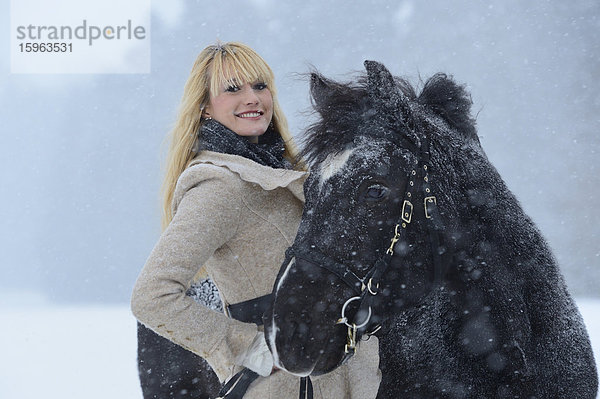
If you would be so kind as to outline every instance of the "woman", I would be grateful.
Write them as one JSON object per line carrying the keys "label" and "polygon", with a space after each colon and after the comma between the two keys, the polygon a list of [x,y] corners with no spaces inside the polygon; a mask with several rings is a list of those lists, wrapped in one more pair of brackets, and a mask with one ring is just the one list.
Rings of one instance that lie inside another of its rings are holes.
{"label": "woman", "polygon": [[[186,85],[178,122],[173,130],[164,185],[164,230],[137,281],[132,295],[132,310],[140,322],[160,335],[206,359],[221,381],[225,382],[245,367],[261,377],[252,380],[243,398],[297,398],[300,378],[275,369],[260,324],[261,306],[255,314],[230,317],[203,306],[186,295],[199,270],[204,266],[218,287],[225,308],[269,294],[284,257],[284,251],[293,242],[302,212],[304,171],[290,169],[296,152],[284,116],[277,101],[272,71],[261,57],[248,47],[237,42],[207,47],[198,57]],[[377,340],[366,341],[355,357],[332,373],[312,379],[315,398],[349,398],[366,399],[375,397],[380,379]]]}

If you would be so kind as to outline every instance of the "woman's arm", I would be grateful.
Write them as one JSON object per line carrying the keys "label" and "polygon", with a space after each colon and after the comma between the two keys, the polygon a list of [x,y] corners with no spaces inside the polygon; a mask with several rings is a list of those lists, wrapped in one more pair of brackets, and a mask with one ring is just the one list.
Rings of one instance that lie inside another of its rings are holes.
{"label": "woman's arm", "polygon": [[134,287],[131,304],[134,315],[144,324],[155,332],[205,358],[222,380],[231,374],[233,365],[237,364],[257,334],[257,326],[236,321],[199,304],[185,294],[197,272],[216,250],[224,245],[235,235],[242,211],[241,192],[241,182],[237,176],[224,168],[203,164],[187,169],[179,180],[175,198],[181,198],[171,223],[161,236],[146,263]]}

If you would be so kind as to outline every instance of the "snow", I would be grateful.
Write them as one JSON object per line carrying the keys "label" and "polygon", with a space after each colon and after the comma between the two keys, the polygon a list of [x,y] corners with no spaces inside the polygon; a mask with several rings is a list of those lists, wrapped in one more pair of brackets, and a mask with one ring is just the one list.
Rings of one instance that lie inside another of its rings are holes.
{"label": "snow", "polygon": [[97,399],[142,398],[141,391],[138,385],[136,358],[136,323],[127,306],[122,305],[111,307],[67,307],[53,306],[9,308],[0,308],[0,317],[3,327],[0,333],[0,398],[9,399],[59,398],[64,399],[78,398]]}
{"label": "snow", "polygon": [[[0,331],[0,398],[5,399],[72,399],[84,397],[88,399],[126,399],[141,398],[136,366],[136,323],[127,306],[61,306],[35,303],[9,307],[0,304],[0,319],[3,327]],[[597,364],[600,356],[600,299],[581,299],[577,301],[591,337]]]}

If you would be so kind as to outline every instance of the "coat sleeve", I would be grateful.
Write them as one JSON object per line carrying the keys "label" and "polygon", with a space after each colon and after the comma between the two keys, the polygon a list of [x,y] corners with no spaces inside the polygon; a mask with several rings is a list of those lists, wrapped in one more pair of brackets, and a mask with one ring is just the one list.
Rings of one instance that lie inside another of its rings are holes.
{"label": "coat sleeve", "polygon": [[185,294],[197,272],[216,250],[224,245],[235,235],[240,219],[242,207],[241,195],[241,182],[235,175],[224,168],[210,165],[198,165],[184,171],[178,182],[175,192],[175,211],[173,219],[156,244],[135,284],[131,302],[132,312],[139,321],[157,333],[206,359],[222,381],[230,376],[233,368],[258,333],[256,325],[244,323],[229,318],[198,303]]}

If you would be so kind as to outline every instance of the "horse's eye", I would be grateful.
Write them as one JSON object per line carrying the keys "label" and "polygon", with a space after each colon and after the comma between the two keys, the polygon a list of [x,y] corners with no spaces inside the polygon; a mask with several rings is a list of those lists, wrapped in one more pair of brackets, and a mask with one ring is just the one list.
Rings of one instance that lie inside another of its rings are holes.
{"label": "horse's eye", "polygon": [[389,190],[388,188],[380,184],[374,184],[370,186],[366,189],[365,195],[365,199],[368,201],[374,201],[383,199],[387,194],[388,194]]}

